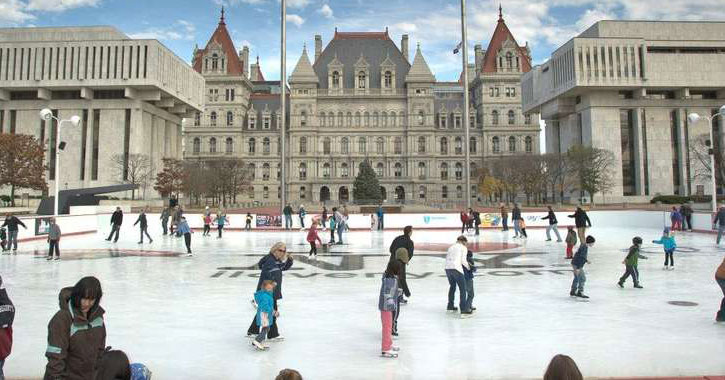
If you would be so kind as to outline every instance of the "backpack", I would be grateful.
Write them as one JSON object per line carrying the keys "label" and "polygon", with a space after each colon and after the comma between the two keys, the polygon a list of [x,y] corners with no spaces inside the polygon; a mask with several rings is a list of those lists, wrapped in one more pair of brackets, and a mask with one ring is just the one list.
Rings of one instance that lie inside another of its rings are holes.
{"label": "backpack", "polygon": [[130,365],[131,373],[131,380],[150,380],[152,376],[152,372],[144,365],[139,363],[134,363]]}

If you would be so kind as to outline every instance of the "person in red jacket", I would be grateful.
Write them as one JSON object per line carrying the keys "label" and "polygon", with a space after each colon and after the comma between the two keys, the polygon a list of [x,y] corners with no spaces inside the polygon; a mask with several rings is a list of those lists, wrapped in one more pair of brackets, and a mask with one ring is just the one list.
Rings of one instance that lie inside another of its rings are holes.
{"label": "person in red jacket", "polygon": [[318,223],[314,221],[311,226],[307,235],[307,242],[310,243],[311,248],[309,254],[310,259],[314,255],[315,259],[317,255],[317,247],[316,242],[323,244],[317,232]]}
{"label": "person in red jacket", "polygon": [[0,278],[0,379],[4,379],[3,367],[6,359],[10,354],[11,352],[13,336],[12,326],[14,318],[15,310],[14,306],[7,294],[2,278]]}
{"label": "person in red jacket", "polygon": [[461,234],[462,232],[462,234],[466,232],[466,228],[468,223],[468,214],[464,211],[463,210],[460,214],[460,218],[462,225]]}

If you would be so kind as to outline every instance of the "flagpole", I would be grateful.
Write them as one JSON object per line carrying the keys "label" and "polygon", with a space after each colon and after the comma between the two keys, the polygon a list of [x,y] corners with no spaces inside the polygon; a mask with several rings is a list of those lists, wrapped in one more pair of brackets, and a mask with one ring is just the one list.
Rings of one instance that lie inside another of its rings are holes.
{"label": "flagpole", "polygon": [[463,84],[464,106],[464,111],[463,122],[465,126],[465,139],[464,143],[466,167],[465,166],[466,182],[466,207],[471,208],[471,194],[470,151],[469,145],[470,143],[470,125],[468,79],[468,64],[467,60],[468,56],[467,49],[467,33],[465,0],[461,0],[461,31],[462,37],[461,41],[462,47],[462,72]]}
{"label": "flagpole", "polygon": [[278,117],[278,121],[281,120],[281,123],[278,122],[281,135],[281,145],[280,149],[281,153],[280,204],[280,216],[283,216],[283,210],[287,203],[286,158],[286,0],[281,0],[281,48],[280,91],[281,113],[280,117]]}

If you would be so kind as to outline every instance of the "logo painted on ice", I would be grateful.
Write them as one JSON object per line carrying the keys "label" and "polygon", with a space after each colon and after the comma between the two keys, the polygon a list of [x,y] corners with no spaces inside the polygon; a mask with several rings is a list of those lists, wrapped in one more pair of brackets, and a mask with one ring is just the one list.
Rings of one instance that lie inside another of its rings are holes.
{"label": "logo painted on ice", "polygon": [[429,223],[431,219],[431,217],[427,215],[423,217],[424,221],[425,224],[429,224]]}

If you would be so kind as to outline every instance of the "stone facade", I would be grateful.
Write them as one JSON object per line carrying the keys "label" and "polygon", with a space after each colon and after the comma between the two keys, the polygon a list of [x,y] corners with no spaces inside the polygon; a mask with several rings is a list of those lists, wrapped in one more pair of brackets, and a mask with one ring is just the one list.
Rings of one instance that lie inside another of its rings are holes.
{"label": "stone facade", "polygon": [[[709,117],[725,103],[725,22],[669,22],[601,21],[556,50],[549,61],[535,68],[522,78],[524,112],[540,112],[546,123],[546,152],[563,152],[576,143],[611,150],[617,158],[614,174],[614,187],[609,193],[595,196],[599,202],[646,201],[658,194],[677,194],[682,195],[711,194],[711,181],[696,174],[701,173],[704,165],[693,157],[691,148],[698,137],[709,134],[710,127],[705,119],[695,124],[689,123],[687,115],[694,112]],[[725,144],[721,119],[713,122],[716,149]]]}

